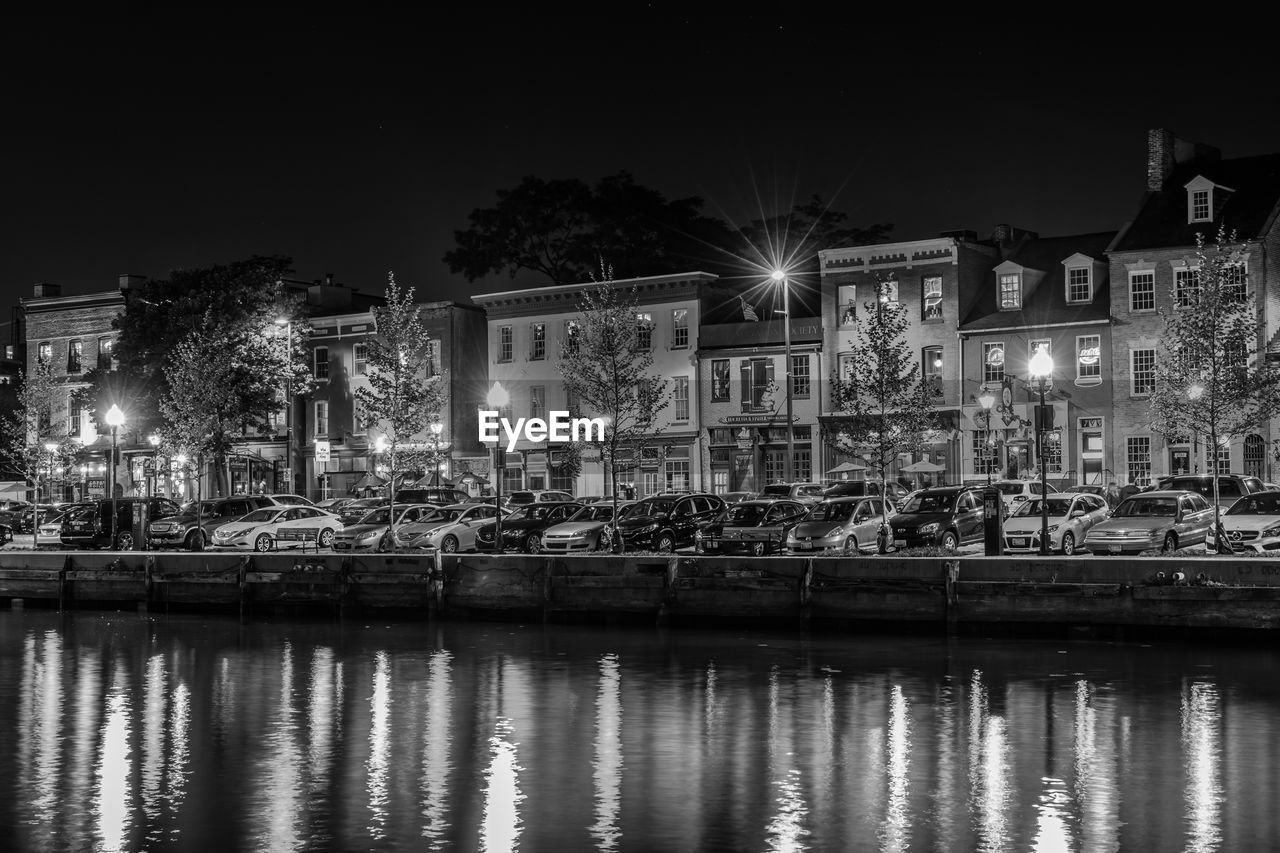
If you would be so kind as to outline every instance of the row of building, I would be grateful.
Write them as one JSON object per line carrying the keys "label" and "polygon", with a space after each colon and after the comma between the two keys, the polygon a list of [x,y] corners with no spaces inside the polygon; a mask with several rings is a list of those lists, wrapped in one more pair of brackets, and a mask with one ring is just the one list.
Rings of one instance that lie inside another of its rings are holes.
{"label": "row of building", "polygon": [[[794,480],[822,481],[858,472],[861,463],[824,442],[822,426],[837,410],[831,379],[850,370],[858,356],[853,334],[858,316],[883,285],[911,319],[907,337],[937,405],[938,423],[923,454],[901,456],[900,468],[923,459],[939,467],[935,483],[1024,476],[1044,465],[1054,483],[1145,482],[1162,474],[1218,468],[1272,479],[1280,424],[1266,424],[1237,444],[1210,450],[1195,436],[1165,437],[1151,428],[1148,405],[1165,312],[1188,309],[1198,233],[1210,240],[1223,225],[1245,245],[1240,277],[1256,306],[1261,357],[1280,358],[1280,154],[1224,160],[1216,150],[1155,129],[1149,133],[1146,192],[1131,221],[1088,234],[1048,237],[1007,225],[982,238],[966,230],[901,242],[823,250],[817,282],[791,279],[777,287],[816,288],[816,316],[783,316],[779,290],[755,291],[726,322],[725,289],[711,273],[694,272],[615,282],[637,293],[642,336],[672,393],[657,440],[620,479],[640,495],[685,488],[718,492],[752,490],[785,477],[787,448],[786,383],[790,381]],[[582,285],[531,288],[473,296],[471,304],[432,302],[421,305],[435,357],[451,388],[441,430],[420,437],[448,452],[440,474],[475,491],[492,483],[493,455],[478,440],[476,418],[493,383],[502,382],[517,417],[540,417],[568,406],[558,368],[569,325],[578,318]],[[289,284],[305,294],[313,330],[310,349],[317,390],[295,404],[279,430],[247,438],[231,469],[233,491],[294,491],[312,496],[350,494],[379,484],[376,439],[355,422],[354,392],[364,380],[364,353],[378,299],[328,280]],[[89,362],[110,357],[112,314],[126,309],[136,277],[126,276],[109,292],[66,297],[47,284],[22,301],[13,355],[24,347],[28,369],[42,358],[57,366],[70,390]],[[523,442],[504,457],[503,489],[564,489],[580,495],[605,493],[600,462],[587,454],[576,464],[553,446]],[[1038,392],[1029,378],[1029,358],[1043,348],[1056,363],[1049,392],[1055,430],[1037,460],[1032,422]],[[86,447],[80,490],[91,495],[105,488],[93,460],[106,449],[91,421],[67,404],[67,430]],[[136,460],[119,475],[125,490],[137,489],[149,444],[126,427],[120,443]]]}

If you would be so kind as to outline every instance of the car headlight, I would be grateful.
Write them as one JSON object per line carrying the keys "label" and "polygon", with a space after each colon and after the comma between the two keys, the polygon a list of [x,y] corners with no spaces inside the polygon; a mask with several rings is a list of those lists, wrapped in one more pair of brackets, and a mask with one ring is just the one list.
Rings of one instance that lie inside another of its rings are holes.
{"label": "car headlight", "polygon": [[643,526],[636,531],[638,533],[647,533],[656,532],[660,525],[656,522],[652,522]]}
{"label": "car headlight", "polygon": [[372,530],[361,533],[356,537],[358,541],[365,541],[375,539],[380,535],[381,531],[376,530]]}
{"label": "car headlight", "polygon": [[831,537],[841,535],[843,532],[843,526],[836,526],[827,533],[825,537]]}
{"label": "car headlight", "polygon": [[939,523],[935,522],[932,522],[919,526],[918,533],[923,535],[934,534],[939,530]]}
{"label": "car headlight", "polygon": [[1047,527],[1048,533],[1052,534],[1059,528],[1060,524],[1052,524]]}
{"label": "car headlight", "polygon": [[1269,527],[1263,530],[1259,534],[1260,538],[1268,538],[1280,536],[1280,525]]}
{"label": "car headlight", "polygon": [[703,530],[696,530],[694,536],[695,541],[700,542],[703,538]]}

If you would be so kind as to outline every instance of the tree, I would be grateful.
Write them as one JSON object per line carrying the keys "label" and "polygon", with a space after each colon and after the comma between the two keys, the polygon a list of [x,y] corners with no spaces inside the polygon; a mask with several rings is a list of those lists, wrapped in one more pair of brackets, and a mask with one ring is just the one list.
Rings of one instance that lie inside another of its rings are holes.
{"label": "tree", "polygon": [[390,510],[390,542],[395,546],[395,515],[394,494],[400,479],[409,472],[423,470],[436,459],[435,445],[420,440],[446,404],[447,384],[441,374],[433,374],[430,343],[412,287],[402,291],[393,274],[389,272],[385,295],[386,306],[373,308],[376,333],[368,342],[366,377],[369,386],[357,388],[355,394],[364,427],[378,431],[386,444],[384,453],[389,474]]}
{"label": "tree", "polygon": [[[906,310],[900,302],[889,300],[888,281],[877,280],[876,299],[866,303],[856,322],[851,348],[855,352],[851,373],[833,376],[833,403],[839,408],[823,427],[824,434],[835,447],[843,452],[863,457],[885,485],[888,481],[887,472],[900,453],[919,451],[923,446],[926,431],[936,428],[933,406],[918,363],[904,337],[910,324]],[[888,517],[886,505],[883,510],[878,549],[883,554],[887,548]]]}
{"label": "tree", "polygon": [[[654,361],[651,349],[640,345],[639,298],[636,289],[622,289],[613,283],[612,269],[604,268],[603,279],[585,291],[579,305],[579,313],[562,345],[571,357],[561,359],[558,365],[574,417],[602,417],[606,425],[604,440],[597,443],[613,500],[615,525],[618,514],[618,473],[635,467],[646,448],[654,446],[662,433],[658,420],[672,399],[667,380],[650,374]],[[619,536],[618,543],[625,551],[625,544]]]}
{"label": "tree", "polygon": [[[1249,288],[1244,261],[1245,246],[1237,242],[1236,235],[1220,227],[1213,247],[1206,247],[1203,234],[1197,234],[1196,265],[1190,285],[1174,286],[1174,311],[1163,311],[1164,330],[1157,352],[1154,385],[1150,400],[1153,429],[1167,436],[1205,435],[1211,452],[1215,517],[1213,529],[1220,531],[1217,450],[1266,427],[1270,420],[1280,415],[1280,370],[1267,360],[1260,347],[1255,293]],[[1220,550],[1230,551],[1219,534],[1216,539]]]}
{"label": "tree", "polygon": [[55,378],[50,364],[38,363],[33,373],[20,372],[15,406],[3,413],[4,446],[0,450],[4,457],[4,466],[34,484],[36,488],[35,501],[39,500],[38,481],[43,478],[52,486],[55,472],[73,463],[78,448],[67,434],[65,415],[65,387]]}

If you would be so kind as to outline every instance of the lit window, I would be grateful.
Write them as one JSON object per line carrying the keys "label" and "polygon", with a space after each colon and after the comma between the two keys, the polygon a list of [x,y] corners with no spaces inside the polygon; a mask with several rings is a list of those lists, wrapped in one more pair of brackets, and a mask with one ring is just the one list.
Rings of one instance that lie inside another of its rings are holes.
{"label": "lit window", "polygon": [[329,405],[327,401],[317,401],[314,405],[315,418],[314,416],[315,435],[322,438],[328,435],[328,425]]}
{"label": "lit window", "polygon": [[68,436],[79,436],[81,431],[81,420],[82,408],[80,403],[74,394],[70,396],[68,404]]}
{"label": "lit window", "polygon": [[1100,347],[1101,339],[1097,334],[1087,336],[1077,336],[1076,342],[1077,380],[1101,380],[1101,351]]}
{"label": "lit window", "polygon": [[114,339],[109,337],[104,337],[98,339],[98,367],[101,369],[114,369],[113,353],[114,349]]}
{"label": "lit window", "polygon": [[1049,339],[1034,339],[1029,342],[1028,357],[1028,366],[1038,351],[1042,350],[1048,355],[1052,356],[1052,341]]}
{"label": "lit window", "polygon": [[679,421],[687,421],[690,415],[689,398],[689,384],[687,376],[674,377],[673,399],[674,403],[674,420]]}
{"label": "lit window", "polygon": [[792,397],[808,397],[811,391],[810,370],[810,358],[808,354],[802,355],[792,355],[791,360],[791,373]]}
{"label": "lit window", "polygon": [[355,343],[353,349],[353,362],[354,370],[356,375],[366,375],[367,371],[368,353],[368,345],[365,343]]}
{"label": "lit window", "polygon": [[672,310],[672,349],[678,349],[688,348],[689,343],[688,309],[681,308]]}
{"label": "lit window", "polygon": [[1130,350],[1130,376],[1132,387],[1131,396],[1149,396],[1155,389],[1155,359],[1156,351],[1152,349]]}
{"label": "lit window", "polygon": [[1149,311],[1155,310],[1155,277],[1152,271],[1130,273],[1130,311],[1134,312]]}
{"label": "lit window", "polygon": [[1151,437],[1137,437],[1131,436],[1126,439],[1126,463],[1128,482],[1136,484],[1148,482],[1151,475]]}
{"label": "lit window", "polygon": [[545,386],[531,386],[531,393],[530,417],[533,418],[545,419],[546,415],[545,396]]}
{"label": "lit window", "polygon": [[67,372],[70,373],[79,373],[82,369],[82,341],[77,339],[69,342]]}
{"label": "lit window", "polygon": [[577,355],[579,351],[581,330],[579,322],[571,319],[565,321],[564,343],[561,357]]}
{"label": "lit window", "polygon": [[926,320],[943,319],[942,303],[942,276],[923,276],[922,281],[922,318]]}
{"label": "lit window", "polygon": [[838,300],[837,309],[840,313],[839,325],[843,327],[855,325],[856,319],[856,285],[841,285],[838,290]]}
{"label": "lit window", "polygon": [[880,281],[879,285],[881,302],[897,303],[899,299],[899,282],[895,279]]}
{"label": "lit window", "polygon": [[316,347],[314,351],[314,377],[318,380],[328,379],[329,375],[329,355],[327,347]]}
{"label": "lit window", "polygon": [[942,375],[943,367],[943,351],[941,346],[925,347],[922,353],[922,371],[926,389],[931,397],[943,397]]}
{"label": "lit window", "polygon": [[1174,270],[1175,280],[1174,295],[1176,308],[1182,309],[1191,308],[1200,302],[1200,290],[1198,269],[1179,268]]}
{"label": "lit window", "polygon": [[436,340],[428,340],[426,350],[427,374],[428,378],[438,375],[441,370],[440,341]]}
{"label": "lit window", "polygon": [[1000,310],[1015,310],[1020,309],[1022,304],[1021,274],[1000,274],[999,279]]}
{"label": "lit window", "polygon": [[353,427],[352,431],[354,435],[362,435],[366,434],[368,421],[367,408],[359,396],[355,396],[353,400]]}
{"label": "lit window", "polygon": [[1245,301],[1247,296],[1246,287],[1247,276],[1245,265],[1241,263],[1229,265],[1223,270],[1222,289],[1222,298],[1226,301]]}
{"label": "lit window", "polygon": [[1067,269],[1067,301],[1071,303],[1089,303],[1092,299],[1092,292],[1091,267],[1077,267]]}
{"label": "lit window", "polygon": [[49,342],[42,342],[38,344],[37,359],[38,364],[45,365],[50,364],[52,360],[52,344]]}
{"label": "lit window", "polygon": [[531,325],[531,345],[530,360],[541,360],[545,358],[546,350],[545,323],[535,323]]}
{"label": "lit window", "polygon": [[652,313],[637,313],[636,318],[637,323],[636,328],[636,345],[638,349],[647,350],[652,348],[652,338],[653,326]]}
{"label": "lit window", "polygon": [[1005,351],[1003,342],[983,343],[983,383],[993,383],[998,384],[1002,382],[1005,374]]}
{"label": "lit window", "polygon": [[1202,222],[1211,220],[1210,210],[1211,211],[1210,191],[1206,189],[1192,191],[1190,195],[1191,219],[1192,222]]}
{"label": "lit window", "polygon": [[513,357],[513,331],[511,326],[500,326],[498,330],[498,350],[497,361],[501,363],[511,362]]}
{"label": "lit window", "polygon": [[689,489],[689,460],[666,460],[665,465],[665,489],[670,492],[685,491]]}

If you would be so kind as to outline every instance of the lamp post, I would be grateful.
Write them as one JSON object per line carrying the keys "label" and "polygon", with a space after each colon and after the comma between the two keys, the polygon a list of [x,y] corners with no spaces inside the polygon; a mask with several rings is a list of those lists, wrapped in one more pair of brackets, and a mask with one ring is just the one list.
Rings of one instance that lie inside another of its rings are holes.
{"label": "lamp post", "polygon": [[111,426],[112,448],[110,463],[110,479],[108,485],[111,501],[111,532],[112,536],[111,545],[112,549],[116,549],[117,545],[118,523],[117,517],[116,478],[117,436],[118,428],[124,424],[125,420],[124,414],[117,404],[113,403],[106,415],[106,421]]}
{"label": "lamp post", "polygon": [[1054,369],[1054,363],[1050,354],[1044,349],[1039,349],[1033,356],[1029,365],[1031,377],[1037,380],[1040,404],[1038,415],[1035,419],[1037,460],[1040,468],[1041,478],[1041,530],[1039,554],[1045,557],[1051,553],[1048,526],[1047,489],[1047,467],[1044,456],[1045,425],[1046,417],[1045,404],[1046,384]]}
{"label": "lamp post", "polygon": [[435,469],[437,485],[440,485],[441,478],[440,439],[444,426],[438,415],[437,415],[430,426],[433,439],[433,454],[432,458]]}
{"label": "lamp post", "polygon": [[292,321],[288,318],[280,317],[275,319],[276,326],[286,329],[286,349],[284,393],[285,403],[285,445],[284,452],[287,480],[283,492],[294,492],[293,478],[294,466],[292,424],[292,363]]}
{"label": "lamp post", "polygon": [[146,500],[143,507],[142,551],[148,550],[150,507],[152,495],[152,481],[155,476],[155,468],[160,440],[160,435],[153,433],[147,438],[152,448],[149,472],[144,466],[144,478],[146,486]]}
{"label": "lamp post", "polygon": [[[502,509],[501,494],[503,470],[505,466],[505,452],[500,439],[494,443],[495,462],[494,466],[495,480],[496,513],[495,518],[495,547],[498,554],[502,553],[503,536],[502,531]],[[500,411],[509,404],[509,394],[500,382],[495,382],[489,391],[486,400],[490,410]]]}
{"label": "lamp post", "polygon": [[[38,463],[35,467],[36,473],[35,505],[32,510],[33,540],[33,548],[39,548],[39,528],[41,520],[40,507],[40,485],[39,480],[40,468]],[[44,443],[44,448],[49,455],[48,477],[49,503],[52,503],[52,491],[54,456],[58,448],[58,444],[52,441]]]}
{"label": "lamp post", "polygon": [[[1192,468],[1191,473],[1198,473],[1199,463],[1198,429],[1194,429],[1192,438],[1193,438],[1191,451],[1192,461]],[[1190,401],[1194,404],[1200,400],[1205,392],[1205,388],[1199,383],[1195,382],[1188,389],[1187,394]]]}
{"label": "lamp post", "polygon": [[787,483],[794,481],[794,441],[792,388],[792,364],[789,303],[789,284],[786,272],[780,269],[774,269],[770,278],[780,286],[783,296],[783,308],[781,312],[784,316],[785,399],[786,425],[786,458],[784,464],[784,478]]}
{"label": "lamp post", "polygon": [[984,444],[986,448],[984,452],[987,481],[987,485],[991,485],[992,480],[991,476],[992,462],[991,456],[992,440],[994,435],[991,425],[991,411],[995,401],[994,395],[988,390],[984,390],[977,400],[985,412],[985,439]]}
{"label": "lamp post", "polygon": [[79,469],[81,474],[80,485],[80,500],[82,501],[87,500],[87,482],[88,466],[85,464],[80,464]]}

